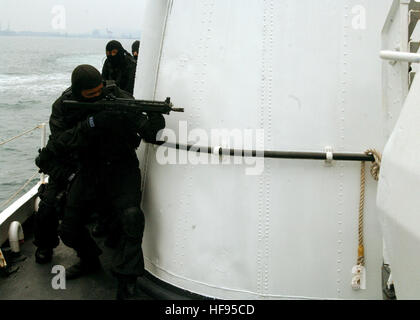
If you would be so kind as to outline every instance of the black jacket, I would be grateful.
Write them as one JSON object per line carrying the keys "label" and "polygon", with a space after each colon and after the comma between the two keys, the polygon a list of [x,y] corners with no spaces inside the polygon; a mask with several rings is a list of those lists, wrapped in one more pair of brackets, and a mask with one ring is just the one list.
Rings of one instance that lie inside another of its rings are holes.
{"label": "black jacket", "polygon": [[[95,128],[89,128],[87,118],[93,115],[86,112],[82,113],[69,110],[62,104],[62,100],[75,100],[70,89],[67,89],[63,94],[53,105],[50,121],[51,136],[47,145],[47,149],[59,157],[65,157],[70,154],[75,155],[80,165],[83,166],[94,167],[103,163],[120,162],[132,163],[138,166],[138,161],[135,151],[138,147],[142,138],[151,142],[155,140],[157,132],[165,127],[165,122],[164,117],[160,114],[151,114],[136,122],[142,122],[143,126],[134,131],[132,123],[107,130],[102,130]],[[133,97],[128,93],[115,87],[113,94],[118,98],[133,99]],[[133,119],[125,119],[122,121],[136,121]]]}
{"label": "black jacket", "polygon": [[107,58],[104,64],[102,71],[102,76],[104,80],[114,80],[119,88],[133,95],[134,90],[134,86],[136,71],[136,62],[131,56],[125,55],[124,63],[117,67],[111,65],[111,64]]}

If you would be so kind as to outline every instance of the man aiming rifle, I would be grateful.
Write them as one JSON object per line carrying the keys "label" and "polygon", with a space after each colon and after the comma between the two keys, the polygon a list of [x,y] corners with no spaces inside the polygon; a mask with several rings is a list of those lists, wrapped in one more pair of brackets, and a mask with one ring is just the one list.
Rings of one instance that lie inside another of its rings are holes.
{"label": "man aiming rifle", "polygon": [[[120,233],[119,242],[113,260],[112,273],[118,280],[117,299],[123,299],[133,294],[137,277],[142,276],[144,272],[144,263],[141,245],[145,222],[140,206],[141,198],[141,176],[136,151],[142,138],[154,143],[158,132],[166,126],[162,113],[173,111],[170,101],[159,103],[162,110],[142,108],[140,102],[136,102],[131,95],[115,86],[104,87],[101,75],[93,66],[81,65],[74,70],[72,76],[72,86],[55,102],[50,120],[52,134],[46,148],[41,154],[46,153],[60,158],[68,154],[74,155],[77,162],[78,170],[68,189],[63,219],[59,228],[59,235],[64,244],[74,249],[80,259],[78,263],[66,270],[66,278],[70,280],[100,270],[99,256],[102,252],[90,235],[85,225],[91,209],[106,204],[113,214],[113,224],[116,232]],[[145,108],[147,103],[142,103]]]}

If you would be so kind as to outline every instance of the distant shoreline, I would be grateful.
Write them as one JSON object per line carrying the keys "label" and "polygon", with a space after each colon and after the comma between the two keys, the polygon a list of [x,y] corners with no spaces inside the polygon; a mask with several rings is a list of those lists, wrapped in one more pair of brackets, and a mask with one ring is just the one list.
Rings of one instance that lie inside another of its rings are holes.
{"label": "distant shoreline", "polygon": [[4,31],[0,31],[0,36],[9,37],[34,37],[57,38],[74,38],[97,39],[118,39],[139,40],[141,35],[129,35],[123,34],[110,36],[106,36],[86,34],[64,34],[56,33],[34,32],[24,32]]}

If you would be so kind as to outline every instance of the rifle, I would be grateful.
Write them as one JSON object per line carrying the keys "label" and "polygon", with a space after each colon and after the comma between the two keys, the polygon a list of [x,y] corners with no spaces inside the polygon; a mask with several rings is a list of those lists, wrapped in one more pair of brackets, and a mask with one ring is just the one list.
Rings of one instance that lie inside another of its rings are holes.
{"label": "rifle", "polygon": [[138,100],[124,99],[111,96],[107,96],[101,101],[91,103],[74,101],[72,100],[64,100],[63,105],[71,110],[76,111],[96,113],[102,111],[115,111],[123,113],[129,113],[142,114],[146,112],[165,114],[169,115],[172,112],[184,112],[184,108],[174,108],[169,97],[163,102],[158,101]]}

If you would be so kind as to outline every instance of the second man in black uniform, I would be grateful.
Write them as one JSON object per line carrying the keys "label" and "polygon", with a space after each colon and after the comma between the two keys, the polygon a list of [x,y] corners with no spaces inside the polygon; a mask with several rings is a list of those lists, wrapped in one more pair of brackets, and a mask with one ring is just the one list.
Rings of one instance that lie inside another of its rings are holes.
{"label": "second man in black uniform", "polygon": [[123,47],[120,42],[113,40],[108,43],[106,47],[106,52],[107,58],[104,64],[102,72],[102,76],[104,80],[114,80],[119,88],[133,95],[136,70],[136,62],[131,56]]}

